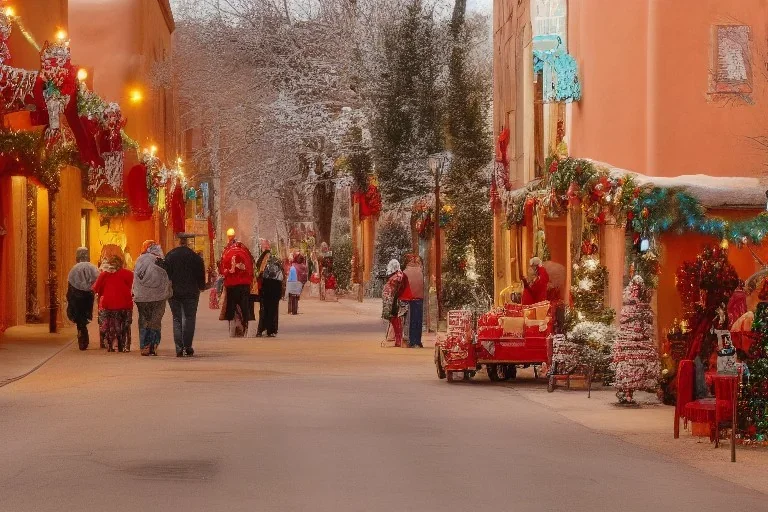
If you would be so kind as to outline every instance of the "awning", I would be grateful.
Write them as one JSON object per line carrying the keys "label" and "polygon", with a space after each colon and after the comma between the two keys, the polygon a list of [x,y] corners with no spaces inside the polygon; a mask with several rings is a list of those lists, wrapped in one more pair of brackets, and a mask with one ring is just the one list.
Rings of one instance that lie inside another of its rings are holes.
{"label": "awning", "polygon": [[580,101],[581,97],[581,86],[578,75],[578,67],[575,59],[562,48],[562,41],[559,35],[544,35],[533,37],[533,68],[534,74],[542,73],[544,82],[543,93],[543,101],[547,103]]}

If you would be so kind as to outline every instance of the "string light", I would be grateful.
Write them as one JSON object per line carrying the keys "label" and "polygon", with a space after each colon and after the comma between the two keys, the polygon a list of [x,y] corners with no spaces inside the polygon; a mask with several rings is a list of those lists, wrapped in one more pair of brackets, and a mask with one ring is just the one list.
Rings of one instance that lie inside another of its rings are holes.
{"label": "string light", "polygon": [[136,104],[142,101],[143,99],[143,95],[140,89],[133,89],[130,91],[129,98],[130,102]]}
{"label": "string light", "polygon": [[80,68],[77,73],[77,79],[82,82],[86,80],[88,77],[88,73],[86,69],[82,68]]}
{"label": "string light", "polygon": [[[15,15],[15,10],[11,7],[6,8],[6,14],[15,24],[24,37],[38,52],[41,51],[41,47],[36,41],[31,33],[27,30],[22,21],[21,17]],[[8,14],[10,10],[11,14]]]}
{"label": "string light", "polygon": [[153,157],[156,154],[158,149],[156,145],[152,145],[150,148],[150,153]]}
{"label": "string light", "polygon": [[62,29],[61,29],[57,31],[56,36],[57,40],[61,41],[62,42],[66,40],[67,38],[67,33]]}

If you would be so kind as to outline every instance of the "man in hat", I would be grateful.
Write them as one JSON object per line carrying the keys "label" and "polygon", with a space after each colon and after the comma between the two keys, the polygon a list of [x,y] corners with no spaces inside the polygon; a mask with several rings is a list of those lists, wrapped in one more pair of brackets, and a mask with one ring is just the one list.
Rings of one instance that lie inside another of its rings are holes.
{"label": "man in hat", "polygon": [[[224,285],[226,292],[226,299],[223,306],[222,316],[224,320],[229,321],[230,337],[236,337],[239,328],[243,335],[247,335],[249,328],[249,323],[255,320],[253,305],[250,300],[254,274],[254,265],[253,256],[246,246],[236,239],[234,230],[230,228],[227,232],[228,242],[222,254],[220,272],[224,279]],[[256,325],[251,325],[252,334],[256,333]],[[239,319],[243,324],[238,326],[238,308],[239,310]]]}
{"label": "man in hat", "polygon": [[533,277],[530,282],[525,278],[522,279],[524,287],[522,298],[522,305],[528,305],[533,304],[547,300],[547,289],[549,282],[549,276],[542,263],[541,259],[537,257],[533,257],[530,261],[530,265]]}
{"label": "man in hat", "polygon": [[169,300],[173,321],[173,331],[177,357],[192,356],[194,352],[192,345],[195,329],[197,312],[200,294],[206,288],[206,276],[204,260],[189,247],[189,240],[195,236],[187,233],[181,233],[177,235],[179,239],[179,246],[170,251],[166,256],[165,261],[168,275],[172,284],[173,294]]}

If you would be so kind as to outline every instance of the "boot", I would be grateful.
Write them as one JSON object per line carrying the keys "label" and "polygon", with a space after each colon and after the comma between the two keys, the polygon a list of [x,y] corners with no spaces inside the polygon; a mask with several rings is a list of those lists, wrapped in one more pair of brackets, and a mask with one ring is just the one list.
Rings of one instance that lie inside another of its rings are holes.
{"label": "boot", "polygon": [[148,345],[144,347],[140,350],[141,356],[149,356],[151,353],[152,348],[151,345]]}
{"label": "boot", "polygon": [[247,337],[249,338],[253,338],[257,337],[258,331],[258,322],[254,321],[252,321],[247,323]]}
{"label": "boot", "polygon": [[87,349],[88,345],[88,335],[87,330],[83,328],[78,328],[78,344],[79,350],[83,351]]}

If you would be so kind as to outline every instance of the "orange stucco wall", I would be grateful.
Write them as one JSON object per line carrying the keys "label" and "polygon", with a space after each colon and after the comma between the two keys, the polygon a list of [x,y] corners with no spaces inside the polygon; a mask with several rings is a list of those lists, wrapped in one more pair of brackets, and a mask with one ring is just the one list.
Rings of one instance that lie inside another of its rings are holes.
{"label": "orange stucco wall", "polygon": [[[766,133],[765,121],[768,117],[768,82],[765,78],[765,64],[768,53],[768,3],[763,0],[650,0],[639,2],[617,2],[613,0],[569,0],[569,51],[579,63],[583,89],[583,100],[572,107],[570,147],[573,156],[591,158],[649,175],[666,176],[701,173],[717,176],[751,176],[759,172],[768,158],[765,151],[749,138]],[[750,25],[752,38],[750,44],[753,74],[753,90],[748,101],[735,96],[717,98],[709,94],[713,26],[722,24]]]}
{"label": "orange stucco wall", "polygon": [[[7,5],[13,7],[16,15],[20,17],[24,26],[41,47],[46,40],[54,40],[59,29],[67,30],[68,18],[67,4],[69,0],[8,0]],[[9,45],[12,56],[11,65],[26,69],[35,70],[39,69],[40,60],[38,51],[26,40],[18,28],[14,25],[11,35]]]}
{"label": "orange stucco wall", "polygon": [[[165,0],[69,0],[69,21],[73,61],[91,70],[94,90],[107,100],[119,102],[128,121],[126,132],[144,147],[157,145],[159,158],[172,162],[183,152],[179,142],[172,88],[153,88],[150,78],[154,67],[171,56],[172,30],[164,11]],[[138,103],[130,102],[130,94],[133,89],[141,90],[144,99]]]}

